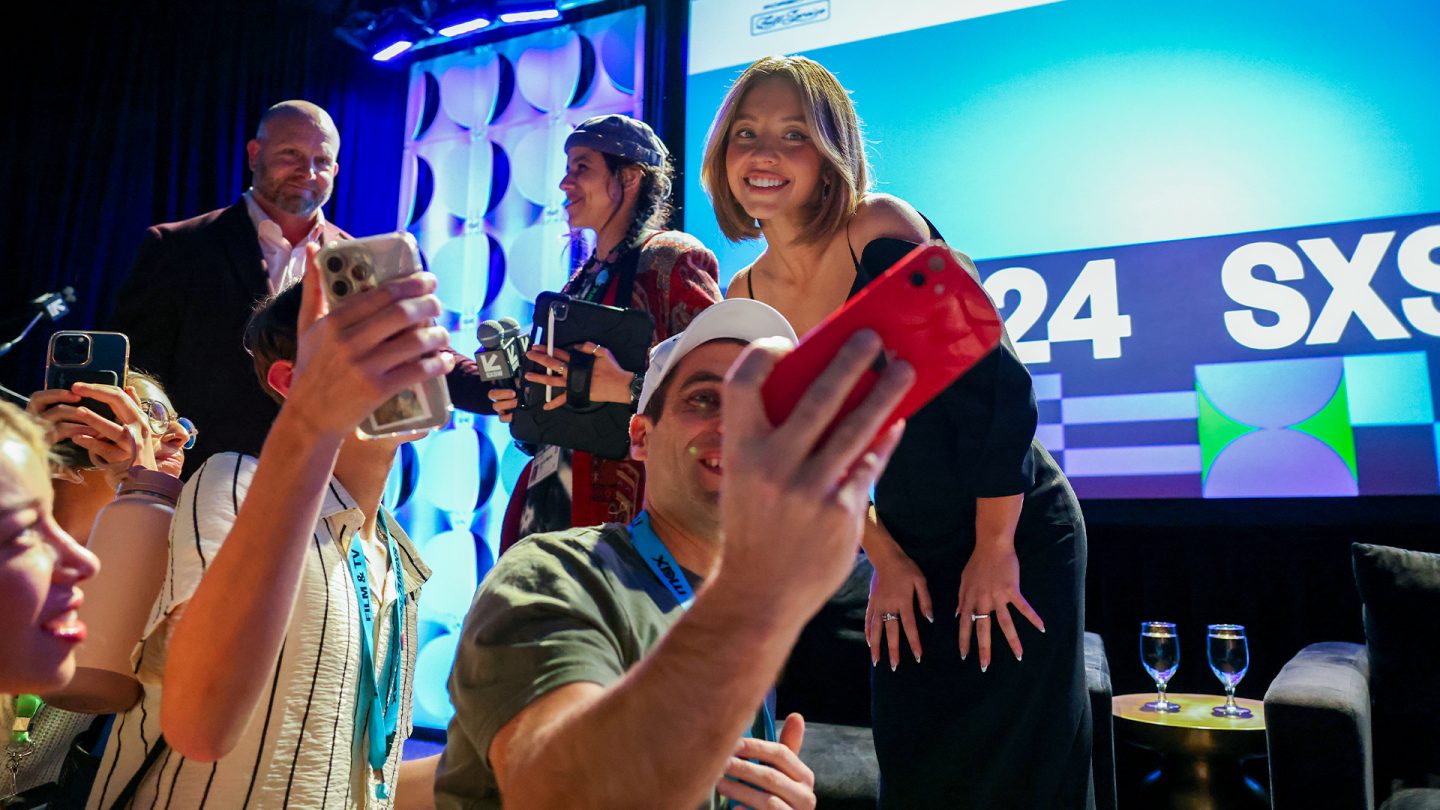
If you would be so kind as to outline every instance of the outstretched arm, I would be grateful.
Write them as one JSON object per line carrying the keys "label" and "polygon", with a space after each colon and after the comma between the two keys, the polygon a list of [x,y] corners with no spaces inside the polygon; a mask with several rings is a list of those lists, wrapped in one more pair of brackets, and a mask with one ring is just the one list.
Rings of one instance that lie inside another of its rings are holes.
{"label": "outstretched arm", "polygon": [[450,356],[434,354],[449,342],[443,328],[425,325],[440,312],[433,279],[416,274],[357,295],[332,314],[327,314],[312,246],[301,306],[298,355],[288,398],[268,436],[247,495],[226,538],[180,618],[168,651],[161,711],[161,727],[173,748],[193,760],[214,761],[226,755],[242,735],[278,655],[299,588],[303,559],[342,442],[366,415],[400,390],[449,370]]}
{"label": "outstretched arm", "polygon": [[508,808],[568,806],[628,807],[662,798],[666,806],[697,806],[711,793],[804,624],[850,572],[868,502],[867,493],[899,438],[900,426],[888,433],[878,451],[866,451],[883,419],[914,379],[905,363],[891,364],[867,401],[822,442],[821,432],[879,347],[878,337],[867,331],[852,340],[779,429],[771,426],[760,403],[759,386],[775,363],[776,350],[752,346],[737,364],[724,388],[724,483],[722,494],[725,547],[719,569],[701,589],[694,604],[645,660],[609,687],[580,682],[560,687],[529,705],[501,728],[487,751]]}

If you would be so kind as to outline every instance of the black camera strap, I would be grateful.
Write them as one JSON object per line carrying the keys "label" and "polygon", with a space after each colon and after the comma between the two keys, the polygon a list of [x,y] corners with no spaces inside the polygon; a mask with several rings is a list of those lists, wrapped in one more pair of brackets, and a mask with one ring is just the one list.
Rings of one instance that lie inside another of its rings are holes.
{"label": "black camera strap", "polygon": [[640,255],[643,248],[643,243],[633,247],[625,252],[616,262],[614,266],[617,287],[614,305],[621,308],[629,309],[631,304],[635,278],[637,274]]}

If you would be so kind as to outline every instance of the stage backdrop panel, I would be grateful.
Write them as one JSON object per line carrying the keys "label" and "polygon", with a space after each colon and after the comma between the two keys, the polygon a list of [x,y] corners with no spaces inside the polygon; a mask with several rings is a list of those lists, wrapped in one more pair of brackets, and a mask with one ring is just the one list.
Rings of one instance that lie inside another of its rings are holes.
{"label": "stage backdrop panel", "polygon": [[[642,110],[644,9],[636,8],[415,63],[411,69],[398,224],[415,236],[429,268],[436,276],[453,347],[470,356],[477,350],[476,326],[483,320],[511,316],[528,328],[536,296],[564,285],[575,261],[559,186],[565,170],[564,140],[576,123],[595,115],[616,112],[639,117]],[[434,574],[423,590],[419,608],[420,636],[414,702],[416,725],[443,729],[454,712],[445,690],[460,628],[478,584],[493,563],[501,522],[514,484],[528,457],[515,448],[505,424],[457,410],[450,426],[416,443],[403,472],[396,475],[392,492],[403,491],[407,475],[414,493],[399,515]]]}
{"label": "stage backdrop panel", "polygon": [[951,243],[973,256],[1037,385],[1041,439],[1060,461],[1080,496],[1090,498],[1347,496],[1439,493],[1436,399],[1440,364],[1440,109],[1430,102],[1440,67],[1440,5],[1417,0],[1358,5],[1329,0],[1296,8],[1228,0],[1190,7],[1125,0],[996,0],[966,4],[930,0],[693,0],[686,119],[686,228],[718,252],[723,284],[761,252],[761,243],[729,244],[720,233],[698,179],[705,137],[724,92],[750,60],[771,53],[805,53],[837,73],[864,119],[877,190],[903,197],[932,219]]}

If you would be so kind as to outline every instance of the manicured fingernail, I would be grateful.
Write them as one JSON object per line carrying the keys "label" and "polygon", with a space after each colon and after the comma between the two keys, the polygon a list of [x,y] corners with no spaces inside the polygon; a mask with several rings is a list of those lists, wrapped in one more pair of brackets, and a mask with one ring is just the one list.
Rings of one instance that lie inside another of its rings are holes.
{"label": "manicured fingernail", "polygon": [[984,673],[986,672],[988,668],[988,664],[983,664],[981,668],[981,672]]}
{"label": "manicured fingernail", "polygon": [[1046,633],[1046,630],[1044,626],[1042,625],[1040,629],[1040,631],[1042,634]]}
{"label": "manicured fingernail", "polygon": [[872,659],[872,667],[874,667],[878,665],[878,659]]}
{"label": "manicured fingernail", "polygon": [[926,617],[929,622],[933,623],[934,621],[934,617],[932,613],[925,613]]}
{"label": "manicured fingernail", "polygon": [[921,657],[920,653],[915,655],[915,660],[918,665],[921,661]]}
{"label": "manicured fingernail", "polygon": [[897,670],[898,664],[896,663],[892,663],[891,669],[893,673]]}
{"label": "manicured fingernail", "polygon": [[968,653],[962,653],[960,657],[962,661],[966,660]]}
{"label": "manicured fingernail", "polygon": [[1019,662],[1023,661],[1023,656],[1017,654],[1016,658],[1017,662]]}

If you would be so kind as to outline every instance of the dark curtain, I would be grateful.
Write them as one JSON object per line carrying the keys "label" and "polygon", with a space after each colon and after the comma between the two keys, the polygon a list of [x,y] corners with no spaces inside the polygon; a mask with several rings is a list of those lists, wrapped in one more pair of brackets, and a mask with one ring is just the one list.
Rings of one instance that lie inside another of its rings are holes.
{"label": "dark curtain", "polygon": [[[151,0],[74,6],[42,28],[10,31],[24,57],[13,62],[6,117],[0,128],[0,319],[39,293],[72,285],[79,301],[59,324],[44,324],[0,362],[0,383],[27,394],[42,382],[45,343],[54,328],[98,328],[106,317],[147,225],[188,218],[235,202],[250,183],[243,150],[265,108],[280,100],[304,97],[330,111],[341,133],[340,174],[326,216],[356,236],[396,229],[408,70],[378,65],[333,37],[334,3],[224,0],[202,3]],[[0,343],[15,336],[8,325]]]}

